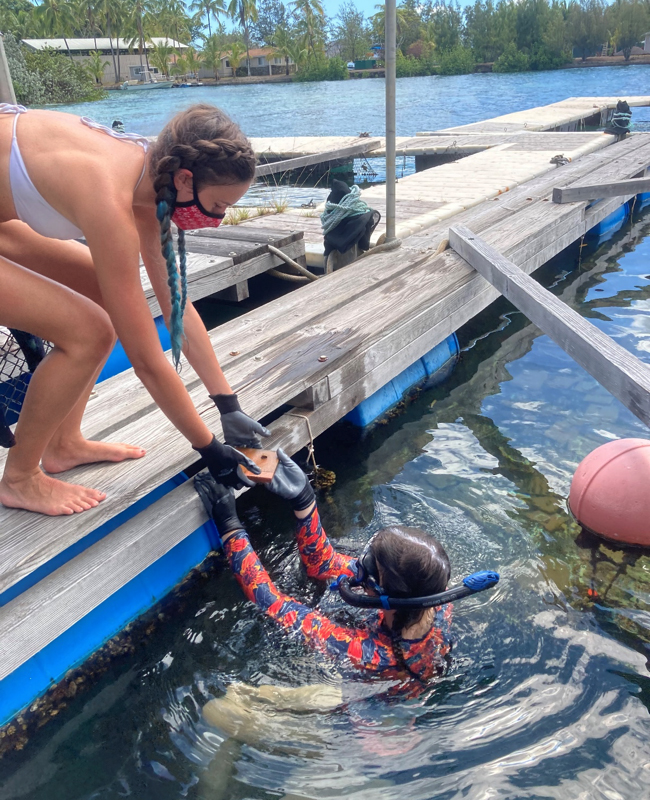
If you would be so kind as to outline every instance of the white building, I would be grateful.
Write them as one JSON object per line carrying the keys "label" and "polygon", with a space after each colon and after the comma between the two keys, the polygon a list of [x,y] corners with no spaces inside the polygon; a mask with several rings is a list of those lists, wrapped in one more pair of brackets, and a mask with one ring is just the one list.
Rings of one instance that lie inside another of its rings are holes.
{"label": "white building", "polygon": [[[152,40],[144,43],[142,56],[139,52],[137,40],[134,47],[130,46],[133,40],[123,38],[110,40],[105,36],[95,38],[68,38],[67,43],[63,38],[40,39],[22,39],[23,44],[34,51],[50,48],[67,53],[69,48],[73,60],[83,63],[87,61],[91,52],[98,51],[105,62],[102,82],[106,84],[116,84],[112,53],[118,61],[119,56],[119,83],[125,80],[139,79],[142,69],[147,70],[146,51],[150,52],[154,45],[164,45],[174,48],[179,55],[188,49],[188,45],[163,37],[152,37]],[[159,70],[150,65],[148,70],[155,75]],[[175,56],[171,56],[170,63],[175,62]]]}

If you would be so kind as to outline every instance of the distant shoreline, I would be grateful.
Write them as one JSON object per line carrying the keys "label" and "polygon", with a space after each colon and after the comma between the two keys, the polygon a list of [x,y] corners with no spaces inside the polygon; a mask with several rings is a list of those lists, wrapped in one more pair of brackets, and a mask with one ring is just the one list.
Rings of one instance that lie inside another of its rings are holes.
{"label": "distant shoreline", "polygon": [[[554,71],[596,67],[628,66],[635,65],[650,65],[650,53],[640,55],[632,55],[627,62],[623,56],[589,57],[584,61],[578,58]],[[216,87],[228,85],[232,86],[258,84],[292,83],[292,76],[278,75],[270,77],[257,76],[232,78],[221,78],[217,81],[210,78],[201,78],[203,85]],[[486,73],[492,73],[493,61],[477,64],[473,74]],[[103,87],[108,91],[121,90],[121,84]],[[380,72],[380,70],[368,70],[365,72]],[[358,76],[350,80],[359,80]],[[518,74],[516,73],[501,73],[505,74]]]}

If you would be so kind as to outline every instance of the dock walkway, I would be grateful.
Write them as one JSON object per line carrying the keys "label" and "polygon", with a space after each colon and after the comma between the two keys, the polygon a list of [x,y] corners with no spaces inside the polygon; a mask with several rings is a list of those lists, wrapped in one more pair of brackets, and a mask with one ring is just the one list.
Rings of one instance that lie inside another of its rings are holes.
{"label": "dock walkway", "polygon": [[[315,437],[484,309],[499,293],[452,250],[436,255],[439,244],[447,235],[449,221],[441,220],[409,235],[399,252],[375,254],[212,330],[210,338],[227,376],[247,412],[259,419],[288,405],[298,406],[272,423],[272,446],[282,445],[290,454],[309,442],[308,418]],[[49,518],[0,507],[0,610],[0,680],[8,679],[51,643],[164,556],[183,544],[206,518],[190,482],[179,486],[128,522],[119,517],[141,499],[195,462],[195,454],[156,406],[131,369],[99,385],[84,417],[84,432],[92,438],[130,441],[148,450],[145,459],[113,465],[91,465],[70,471],[64,478],[105,489],[109,497],[95,509],[67,518]],[[560,175],[564,187],[578,182],[603,183],[642,175],[650,163],[650,134],[637,134],[608,147],[589,152],[559,170],[552,166],[518,187],[455,214],[454,223],[465,224],[529,274],[582,235],[626,200],[625,196],[595,203],[552,204],[551,195]],[[181,376],[206,423],[218,433],[218,413],[194,371],[185,362]],[[93,533],[104,523],[116,527],[102,539],[93,543]],[[66,552],[77,553],[62,565]],[[47,574],[52,563],[59,568]]]}
{"label": "dock walkway", "polygon": [[[434,131],[424,131],[409,137],[396,137],[397,156],[412,156],[436,154],[453,145],[453,152],[468,154],[504,143],[504,136],[525,132],[562,131],[580,130],[591,120],[592,125],[605,124],[608,112],[613,111],[620,97],[580,97],[571,98],[555,103],[512,113],[478,122]],[[252,137],[251,142],[256,154],[264,159],[288,159],[351,147],[363,139],[353,136],[299,136],[295,137]],[[650,105],[650,96],[624,97],[631,107],[644,107]],[[385,138],[381,137],[379,146],[367,153],[368,157],[385,156]]]}
{"label": "dock walkway", "polygon": [[[524,132],[511,136],[506,143],[495,144],[481,149],[461,159],[413,174],[399,180],[396,186],[396,236],[403,238],[436,224],[480,203],[499,196],[547,172],[560,172],[551,159],[560,154],[570,161],[613,144],[616,138],[601,132],[581,133],[532,133]],[[252,224],[270,232],[278,227],[304,230],[307,251],[313,253],[323,250],[323,236],[319,218],[321,209],[294,209],[245,222],[239,225]],[[382,213],[382,219],[374,233],[372,243],[381,243],[385,232],[385,186],[379,185],[363,190],[361,196],[372,207]]]}

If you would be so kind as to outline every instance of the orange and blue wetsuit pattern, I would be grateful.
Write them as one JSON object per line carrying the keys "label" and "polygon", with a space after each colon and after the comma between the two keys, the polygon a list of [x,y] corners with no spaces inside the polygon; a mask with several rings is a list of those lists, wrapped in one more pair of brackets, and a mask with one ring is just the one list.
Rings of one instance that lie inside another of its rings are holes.
{"label": "orange and blue wetsuit pattern", "polygon": [[[240,531],[227,540],[224,549],[232,570],[247,598],[285,628],[298,634],[320,650],[336,657],[345,657],[355,666],[375,672],[391,672],[397,675],[408,673],[426,681],[441,671],[444,657],[450,650],[451,642],[449,630],[451,619],[451,605],[444,606],[437,611],[434,625],[424,639],[408,640],[393,636],[384,623],[383,611],[376,614],[363,628],[354,628],[335,624],[324,615],[278,590],[256,554],[245,531]],[[313,512],[298,523],[297,538],[300,555],[309,577],[329,581],[343,575],[354,577],[356,559],[336,552],[322,527],[318,512],[315,507]]]}

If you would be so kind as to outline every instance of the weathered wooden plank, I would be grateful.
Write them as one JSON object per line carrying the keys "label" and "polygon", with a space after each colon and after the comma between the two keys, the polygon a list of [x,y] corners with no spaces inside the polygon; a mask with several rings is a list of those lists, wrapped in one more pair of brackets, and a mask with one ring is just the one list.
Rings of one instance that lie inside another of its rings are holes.
{"label": "weathered wooden plank", "polygon": [[557,187],[553,188],[553,202],[559,204],[573,202],[594,200],[613,197],[620,197],[624,195],[632,196],[639,193],[650,192],[650,178],[640,178],[636,179],[622,180],[606,184],[596,184],[573,186]]}
{"label": "weathered wooden plank", "polygon": [[225,258],[231,258],[234,264],[238,264],[250,258],[260,255],[266,251],[267,241],[245,241],[223,238],[212,238],[205,236],[194,236],[187,239],[187,249],[189,253],[194,253],[219,256]]}
{"label": "weathered wooden plank", "polygon": [[650,368],[524,273],[515,265],[465,226],[451,226],[450,231],[450,245],[536,325],[549,336],[645,424],[650,426]]}
{"label": "weathered wooden plank", "polygon": [[350,158],[370,152],[382,144],[380,139],[363,139],[353,145],[324,152],[281,161],[274,162],[256,166],[255,177],[261,177],[282,172],[287,172],[314,164]]}
{"label": "weathered wooden plank", "polygon": [[[268,252],[266,244],[261,248],[262,252],[258,255],[233,263],[233,259],[226,259],[205,254],[188,253],[188,296],[192,301],[203,298],[284,264],[280,258]],[[281,249],[290,257],[296,259],[305,256],[304,240],[297,240],[286,245]],[[145,287],[145,295],[154,317],[160,315],[161,310],[150,284]]]}
{"label": "weathered wooden plank", "polygon": [[279,228],[271,232],[257,225],[263,218],[248,220],[245,226],[240,224],[223,226],[218,229],[201,229],[196,232],[187,231],[186,236],[188,242],[195,236],[211,238],[225,238],[232,240],[246,242],[264,242],[280,248],[287,244],[304,238],[303,230],[297,229],[285,229]]}

